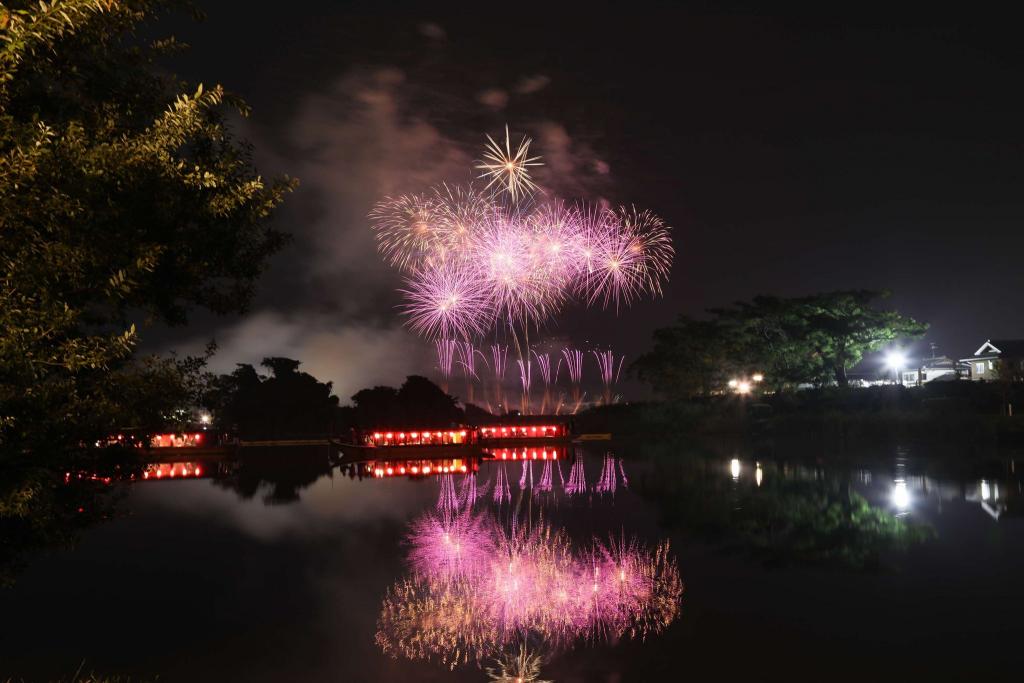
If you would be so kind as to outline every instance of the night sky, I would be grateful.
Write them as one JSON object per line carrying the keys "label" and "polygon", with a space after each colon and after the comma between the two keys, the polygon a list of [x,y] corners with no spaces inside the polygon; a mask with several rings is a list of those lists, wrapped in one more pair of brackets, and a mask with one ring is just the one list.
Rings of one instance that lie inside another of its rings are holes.
{"label": "night sky", "polygon": [[336,2],[294,2],[263,12],[238,3],[204,1],[205,23],[176,19],[163,24],[193,47],[168,65],[188,80],[221,83],[251,103],[255,114],[235,129],[255,145],[257,164],[265,175],[289,173],[303,182],[274,219],[295,241],[274,259],[249,316],[221,319],[198,315],[187,330],[150,330],[149,348],[192,350],[213,336],[221,345],[216,368],[275,354],[296,357],[312,373],[335,382],[339,395],[429,368],[428,345],[403,330],[394,307],[399,277],[378,259],[366,214],[380,196],[471,179],[485,133],[498,134],[504,125],[529,134],[548,165],[537,177],[553,194],[650,207],[673,226],[677,258],[664,299],[642,302],[625,311],[570,310],[547,328],[547,334],[612,345],[632,359],[648,347],[650,331],[676,317],[763,293],[791,296],[842,288],[890,288],[892,306],[933,326],[915,352],[927,354],[928,341],[955,358],[969,355],[987,338],[1024,336],[1019,296],[1024,238],[1020,162],[1024,138],[1021,78],[1024,59],[1012,22],[988,15],[976,21],[863,10],[858,16],[768,15],[743,8],[681,11],[671,5],[589,4],[584,12],[480,2],[470,11],[440,11],[431,3],[346,5]]}

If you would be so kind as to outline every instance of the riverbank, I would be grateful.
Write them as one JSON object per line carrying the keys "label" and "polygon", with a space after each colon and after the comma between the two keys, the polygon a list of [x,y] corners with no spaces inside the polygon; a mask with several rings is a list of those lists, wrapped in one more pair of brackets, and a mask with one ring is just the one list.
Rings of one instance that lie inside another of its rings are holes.
{"label": "riverbank", "polygon": [[1024,417],[1012,414],[1012,407],[1021,390],[972,382],[938,387],[877,387],[866,389],[845,389],[833,388],[757,397],[722,396],[703,399],[622,404],[596,408],[574,416],[578,431],[611,431],[618,437],[661,435],[731,436],[757,440],[798,438],[826,445],[889,443],[922,443],[963,447],[1024,447]]}

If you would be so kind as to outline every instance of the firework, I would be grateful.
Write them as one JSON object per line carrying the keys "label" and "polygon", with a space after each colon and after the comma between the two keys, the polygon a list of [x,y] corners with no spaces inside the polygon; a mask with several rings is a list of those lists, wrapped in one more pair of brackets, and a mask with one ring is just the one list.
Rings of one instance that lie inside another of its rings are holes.
{"label": "firework", "polygon": [[522,360],[517,360],[518,367],[519,365],[522,393],[522,413],[527,413],[529,408],[530,392],[532,381],[532,362],[528,358],[525,362]]}
{"label": "firework", "polygon": [[467,338],[481,334],[490,326],[492,318],[490,308],[492,301],[485,292],[480,289],[478,281],[471,271],[452,263],[446,263],[436,267],[419,269],[406,278],[406,287],[399,290],[406,298],[400,309],[407,317],[407,325],[416,332],[428,338]]}
{"label": "firework", "polygon": [[435,212],[436,206],[432,200],[420,195],[404,195],[396,198],[387,198],[377,204],[371,212],[370,217],[378,242],[378,249],[391,265],[403,270],[413,268],[429,260],[436,255],[440,244]]}
{"label": "firework", "polygon": [[612,399],[612,390],[614,386],[618,381],[624,359],[624,356],[619,356],[616,364],[616,357],[612,350],[599,351],[593,350],[592,352],[597,362],[601,379],[604,389],[604,402],[606,405],[611,403]]}
{"label": "firework", "polygon": [[519,484],[520,491],[521,490],[533,489],[533,472],[532,461],[525,460],[525,450],[524,453],[524,460],[522,464],[522,472]]}
{"label": "firework", "polygon": [[601,473],[597,482],[595,485],[594,490],[599,493],[607,493],[614,494],[617,487],[617,479],[616,462],[611,453],[605,454]]}
{"label": "firework", "polygon": [[489,179],[488,188],[496,185],[504,191],[508,193],[513,202],[525,194],[531,193],[537,189],[528,172],[531,167],[540,166],[540,157],[529,157],[529,149],[532,139],[524,137],[513,153],[511,145],[509,129],[506,125],[504,148],[488,135],[483,158],[475,167],[482,172],[479,177]]}
{"label": "firework", "polygon": [[542,354],[532,351],[542,378],[544,386],[544,391],[540,413],[546,415],[548,403],[550,402],[550,388],[552,384],[557,382],[557,378],[561,365],[561,359],[558,360],[553,372],[552,370],[550,354],[546,353]]}
{"label": "firework", "polygon": [[439,339],[435,341],[435,349],[438,362],[438,367],[441,373],[443,380],[443,388],[446,393],[448,392],[448,386],[452,371],[453,361],[456,348],[456,341],[449,339]]}
{"label": "firework", "polygon": [[510,528],[503,527],[493,515],[462,515],[448,523],[432,515],[416,522],[410,535],[412,576],[395,584],[386,594],[378,622],[377,643],[389,655],[438,660],[451,666],[496,656],[509,645],[531,636],[540,637],[549,648],[571,647],[576,641],[615,640],[626,635],[642,638],[665,629],[677,617],[683,588],[677,565],[665,542],[650,550],[623,536],[577,548],[565,532],[546,523],[522,526],[513,520]]}
{"label": "firework", "polygon": [[467,387],[466,402],[474,402],[474,380],[480,379],[476,369],[476,358],[479,354],[481,360],[486,364],[486,359],[480,351],[470,342],[461,342],[457,344],[460,357],[458,363],[463,369]]}
{"label": "firework", "polygon": [[502,346],[498,344],[491,344],[492,366],[491,364],[495,385],[495,402],[497,407],[501,408],[504,402],[503,392],[505,375],[507,367],[507,362],[508,346]]}
{"label": "firework", "polygon": [[550,493],[553,489],[553,464],[550,460],[543,463],[543,468],[541,476],[536,488],[538,492]]}
{"label": "firework", "polygon": [[488,667],[486,671],[490,680],[499,683],[554,683],[553,681],[540,679],[543,657],[535,653],[530,652],[521,644],[517,655],[505,653],[496,660],[497,668]]}
{"label": "firework", "polygon": [[569,479],[564,486],[565,494],[572,495],[582,494],[587,492],[586,474],[585,474],[583,457],[578,453],[576,453],[571,467]]}
{"label": "firework", "polygon": [[497,472],[493,494],[493,499],[495,503],[500,505],[501,503],[511,501],[511,495],[506,466],[503,462],[499,467]]}
{"label": "firework", "polygon": [[460,500],[456,492],[452,474],[442,474],[438,479],[440,488],[438,501],[436,506],[438,510],[447,516],[449,516],[457,512],[460,506]]}

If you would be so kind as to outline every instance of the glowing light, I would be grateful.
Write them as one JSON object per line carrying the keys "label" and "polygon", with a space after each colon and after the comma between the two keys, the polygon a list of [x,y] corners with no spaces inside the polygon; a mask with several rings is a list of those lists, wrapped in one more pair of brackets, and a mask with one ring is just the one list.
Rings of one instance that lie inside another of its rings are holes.
{"label": "glowing light", "polygon": [[751,380],[756,383],[761,383],[764,379],[764,375],[761,373],[755,373],[751,375]]}
{"label": "glowing light", "polygon": [[893,506],[901,510],[905,510],[909,507],[911,502],[910,493],[907,484],[904,480],[895,480],[891,498]]}
{"label": "glowing light", "polygon": [[762,467],[760,463],[756,463],[755,472],[755,480],[756,486],[760,487],[762,483],[763,479],[763,471]]}
{"label": "glowing light", "polygon": [[741,465],[739,459],[734,458],[730,462],[730,471],[731,475],[734,480],[738,480],[741,472]]}

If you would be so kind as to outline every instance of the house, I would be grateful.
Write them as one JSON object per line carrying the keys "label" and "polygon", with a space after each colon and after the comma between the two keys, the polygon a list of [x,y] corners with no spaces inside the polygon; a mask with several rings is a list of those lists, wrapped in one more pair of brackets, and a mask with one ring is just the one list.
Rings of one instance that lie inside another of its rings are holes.
{"label": "house", "polygon": [[970,365],[970,379],[976,381],[989,381],[999,379],[1000,364],[1004,368],[1009,368],[1014,378],[1019,378],[1024,372],[1024,340],[987,340],[971,357],[964,359],[960,362]]}
{"label": "house", "polygon": [[907,386],[919,386],[936,381],[955,381],[963,377],[968,377],[969,369],[963,363],[944,356],[934,357],[922,360],[921,364],[917,369],[909,368],[902,371],[902,385]]}

